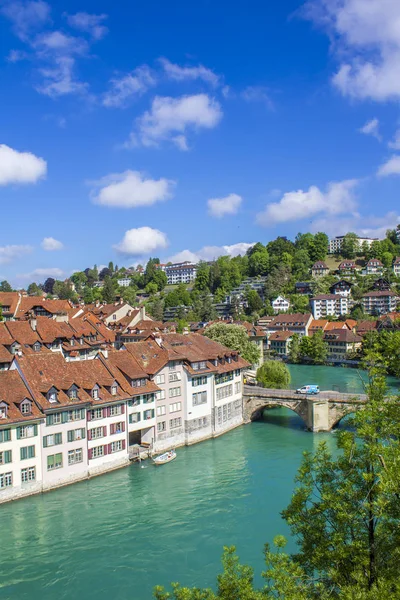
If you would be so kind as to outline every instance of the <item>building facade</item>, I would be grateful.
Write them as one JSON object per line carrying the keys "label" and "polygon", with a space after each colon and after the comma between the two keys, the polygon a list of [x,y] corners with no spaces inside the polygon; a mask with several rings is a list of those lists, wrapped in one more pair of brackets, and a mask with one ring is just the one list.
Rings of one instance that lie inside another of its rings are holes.
{"label": "building facade", "polygon": [[183,283],[190,283],[196,279],[197,267],[196,265],[188,261],[183,262],[165,266],[164,272],[166,273],[168,285],[171,285]]}
{"label": "building facade", "polygon": [[327,294],[325,295],[321,294],[310,299],[311,308],[314,319],[322,319],[328,316],[341,317],[339,316],[346,315],[349,311],[349,298],[340,294]]}
{"label": "building facade", "polygon": [[393,291],[371,291],[363,295],[362,304],[364,312],[371,315],[381,315],[396,311],[399,300],[399,297]]}
{"label": "building facade", "polygon": [[[343,243],[345,236],[336,236],[329,241],[329,253],[332,254],[340,253],[342,249]],[[380,240],[377,238],[372,238],[358,237],[358,246],[361,250],[362,244],[367,244],[369,248],[372,243]]]}

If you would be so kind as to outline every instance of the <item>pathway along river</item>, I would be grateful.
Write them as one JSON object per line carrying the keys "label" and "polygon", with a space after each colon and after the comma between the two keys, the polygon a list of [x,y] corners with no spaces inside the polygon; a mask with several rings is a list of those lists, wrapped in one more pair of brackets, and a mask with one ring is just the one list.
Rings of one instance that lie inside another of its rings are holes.
{"label": "pathway along river", "polygon": [[[0,506],[1,521],[0,536],[0,598],[16,600],[151,600],[154,585],[178,581],[186,585],[213,586],[219,569],[222,545],[236,545],[241,559],[251,564],[259,574],[263,568],[262,545],[278,534],[289,534],[279,512],[290,502],[294,478],[304,450],[311,450],[324,438],[334,447],[334,434],[307,434],[299,417],[286,409],[273,409],[265,414],[264,420],[239,428],[220,438],[178,450],[178,460],[162,467],[154,467],[149,461],[52,492]],[[316,383],[326,390],[325,383],[351,380],[353,388],[359,380],[356,371],[334,368],[293,366],[292,373],[295,384]]]}

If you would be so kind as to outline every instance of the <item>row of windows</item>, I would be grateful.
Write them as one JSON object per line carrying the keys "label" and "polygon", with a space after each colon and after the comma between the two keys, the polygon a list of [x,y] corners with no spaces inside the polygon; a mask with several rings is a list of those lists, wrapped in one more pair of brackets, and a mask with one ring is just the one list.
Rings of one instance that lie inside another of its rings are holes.
{"label": "row of windows", "polygon": [[234,385],[231,384],[224,386],[216,390],[216,398],[217,400],[221,400],[233,395],[233,386]]}
{"label": "row of windows", "polygon": [[71,422],[81,420],[86,418],[86,413],[85,409],[73,409],[75,410],[64,411],[51,414],[46,416],[46,425],[49,426],[58,424]]}
{"label": "row of windows", "polygon": [[220,407],[216,407],[216,417],[218,425],[220,425],[225,422],[231,419],[234,413],[236,414],[240,411],[241,407],[241,401],[237,399],[237,401],[226,404]]}
{"label": "row of windows", "polygon": [[207,402],[207,392],[205,391],[201,391],[203,392],[200,392],[192,394],[192,402],[193,406],[204,404]]}
{"label": "row of windows", "polygon": [[117,452],[124,450],[126,446],[125,440],[118,440],[109,444],[97,446],[88,450],[88,456],[89,460],[101,457]]}
{"label": "row of windows", "polygon": [[[140,412],[136,412],[138,413],[131,413],[129,416],[129,423],[132,424],[140,422],[142,420],[142,416]],[[154,409],[150,409],[143,412],[143,420],[148,420],[154,418],[155,414],[155,413]]]}
{"label": "row of windows", "polygon": [[146,394],[138,396],[137,396],[131,400],[130,400],[128,404],[130,407],[134,406],[138,406],[142,403],[145,404],[149,403],[154,402],[155,398],[154,394]]}
{"label": "row of windows", "polygon": [[[21,469],[21,483],[27,483],[31,481],[36,481],[36,469],[33,465],[32,467],[28,467]],[[0,474],[0,489],[2,488],[11,487],[13,483],[13,476],[12,472],[7,472],[9,473]]]}
{"label": "row of windows", "polygon": [[226,373],[218,375],[215,376],[215,383],[216,385],[230,381],[232,381],[234,377],[234,373],[232,372],[228,372],[230,373]]}
{"label": "row of windows", "polygon": [[97,408],[88,411],[88,420],[95,420],[114,416],[118,416],[125,413],[125,407],[122,403],[118,405],[115,405],[107,407]]}
{"label": "row of windows", "polygon": [[[179,412],[182,408],[182,403],[180,402],[175,402],[177,403],[172,403],[169,407],[169,411],[170,413]],[[157,416],[162,416],[166,414],[166,407],[167,406],[163,405],[157,407],[156,412]]]}
{"label": "row of windows", "polygon": [[194,377],[192,380],[192,386],[196,386],[203,385],[207,384],[207,376],[203,376],[199,377]]}
{"label": "row of windows", "polygon": [[175,387],[169,389],[169,396],[170,398],[173,397],[181,396],[181,387]]}
{"label": "row of windows", "polygon": [[[181,427],[182,423],[182,418],[178,417],[180,418],[175,418],[170,420],[169,423],[170,429]],[[157,423],[157,431],[160,432],[166,431],[166,421],[162,421],[162,422]]]}
{"label": "row of windows", "polygon": [[[23,439],[32,437],[36,436],[38,432],[37,425],[29,425],[21,426],[16,428],[16,435],[17,439]],[[0,442],[6,442],[11,440],[11,429],[5,429],[0,431]]]}

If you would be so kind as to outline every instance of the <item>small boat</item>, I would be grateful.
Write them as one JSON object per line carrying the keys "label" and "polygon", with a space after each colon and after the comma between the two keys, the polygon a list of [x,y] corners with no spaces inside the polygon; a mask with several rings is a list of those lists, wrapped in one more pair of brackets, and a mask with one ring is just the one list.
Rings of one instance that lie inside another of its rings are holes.
{"label": "small boat", "polygon": [[156,465],[160,465],[168,463],[175,459],[177,455],[176,454],[175,450],[171,450],[153,459],[154,464]]}

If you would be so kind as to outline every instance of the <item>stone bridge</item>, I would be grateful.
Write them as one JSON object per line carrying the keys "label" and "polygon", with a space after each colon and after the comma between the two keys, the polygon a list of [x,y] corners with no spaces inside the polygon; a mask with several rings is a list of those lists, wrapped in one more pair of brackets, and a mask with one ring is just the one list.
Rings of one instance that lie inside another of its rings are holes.
{"label": "stone bridge", "polygon": [[367,401],[367,396],[363,394],[352,394],[329,391],[321,392],[317,395],[301,395],[289,390],[277,390],[245,385],[243,395],[243,402],[244,422],[248,423],[261,417],[263,410],[267,408],[280,407],[289,408],[302,418],[308,430],[315,432],[330,431],[344,416],[357,410]]}

